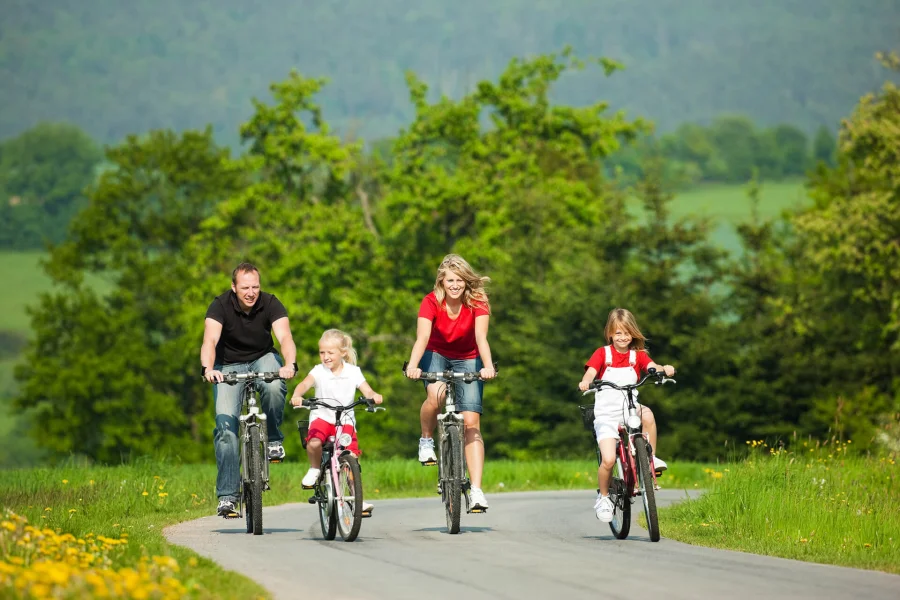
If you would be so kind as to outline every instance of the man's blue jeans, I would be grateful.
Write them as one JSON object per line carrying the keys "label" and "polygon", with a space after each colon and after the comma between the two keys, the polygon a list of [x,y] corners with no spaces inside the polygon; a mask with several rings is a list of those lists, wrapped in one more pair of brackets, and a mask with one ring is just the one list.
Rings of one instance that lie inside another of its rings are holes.
{"label": "man's blue jeans", "polygon": [[[240,459],[239,430],[239,416],[241,412],[241,395],[246,382],[240,382],[233,385],[219,383],[212,386],[216,413],[214,435],[214,443],[217,466],[216,494],[220,500],[238,501],[240,485],[239,463]],[[284,380],[277,380],[270,383],[256,381],[260,409],[267,415],[267,433],[269,442],[282,441],[284,437],[280,430],[283,416],[287,387]],[[276,372],[284,365],[281,357],[273,351],[254,361],[247,363],[216,364],[214,368],[226,374],[230,372],[245,373],[250,371],[261,372]]]}

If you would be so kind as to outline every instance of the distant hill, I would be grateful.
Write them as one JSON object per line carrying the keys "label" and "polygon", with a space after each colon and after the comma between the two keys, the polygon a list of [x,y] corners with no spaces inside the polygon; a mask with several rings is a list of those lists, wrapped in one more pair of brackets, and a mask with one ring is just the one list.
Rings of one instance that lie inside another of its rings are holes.
{"label": "distant hill", "polygon": [[602,98],[634,115],[650,116],[665,130],[685,121],[708,122],[715,114],[742,112],[762,124],[789,122],[811,131],[821,124],[834,128],[862,94],[878,86],[886,76],[873,59],[874,51],[900,47],[900,2],[893,0],[755,0],[751,2],[700,0],[345,0],[338,2],[303,0],[219,0],[43,1],[7,0],[0,11],[0,137],[12,136],[41,120],[71,120],[104,142],[153,128],[188,128],[212,123],[225,141],[235,141],[237,125],[251,113],[250,97],[266,97],[269,82],[284,78],[292,66],[307,75],[328,77],[332,81],[322,98],[328,119],[339,127],[370,138],[393,134],[411,115],[403,79],[404,69],[413,69],[439,92],[458,97],[480,79],[495,76],[513,56],[552,52],[570,43],[579,55],[605,56],[625,63],[626,71],[606,80],[596,72],[570,77],[560,89],[560,99],[579,105]]}

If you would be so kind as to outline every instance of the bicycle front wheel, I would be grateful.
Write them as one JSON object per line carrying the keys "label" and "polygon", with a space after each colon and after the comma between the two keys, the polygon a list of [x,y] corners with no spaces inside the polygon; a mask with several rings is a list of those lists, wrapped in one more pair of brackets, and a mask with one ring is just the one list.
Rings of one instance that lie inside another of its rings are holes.
{"label": "bicycle front wheel", "polygon": [[649,444],[643,437],[636,437],[635,442],[639,483],[642,494],[645,515],[651,542],[658,542],[660,538],[653,474],[651,470]]}
{"label": "bicycle front wheel", "polygon": [[250,437],[250,448],[247,454],[249,462],[248,468],[249,486],[245,486],[246,517],[248,533],[260,536],[263,532],[262,507],[262,457],[259,425],[251,425],[249,429]]}
{"label": "bicycle front wheel", "polygon": [[450,534],[455,534],[459,533],[462,507],[462,481],[463,477],[462,468],[463,462],[460,429],[456,424],[445,425],[445,435],[442,440],[441,449],[441,471],[444,478],[443,487],[447,527]]}
{"label": "bicycle front wheel", "polygon": [[351,455],[344,455],[339,458],[338,485],[339,494],[336,499],[337,519],[337,526],[341,536],[345,541],[350,542],[355,540],[359,532],[362,519],[362,512],[363,494],[360,467],[357,459]]}

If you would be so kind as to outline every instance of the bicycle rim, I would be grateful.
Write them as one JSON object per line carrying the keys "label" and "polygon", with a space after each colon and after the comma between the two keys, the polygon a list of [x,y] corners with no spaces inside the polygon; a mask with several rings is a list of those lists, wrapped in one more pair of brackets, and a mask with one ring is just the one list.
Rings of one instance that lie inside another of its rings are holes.
{"label": "bicycle rim", "polygon": [[248,472],[250,476],[250,500],[247,512],[249,519],[252,514],[252,533],[260,536],[263,532],[262,499],[262,492],[263,484],[262,479],[261,448],[260,433],[258,424],[250,427],[250,447],[249,460],[250,462]]}
{"label": "bicycle rim", "polygon": [[613,504],[613,519],[609,524],[611,530],[614,536],[618,539],[624,539],[629,535],[631,520],[631,501],[626,495],[626,488],[623,476],[621,460],[617,459],[612,475],[609,491],[610,499]]}
{"label": "bicycle rim", "polygon": [[458,425],[447,425],[445,429],[445,435],[442,440],[441,449],[442,472],[445,479],[444,484],[444,499],[447,527],[450,534],[457,534],[460,529],[460,523],[462,508],[462,449],[460,439],[460,431]]}
{"label": "bicycle rim", "polygon": [[339,458],[338,484],[339,496],[336,500],[336,517],[338,529],[343,539],[348,542],[355,540],[359,532],[362,520],[362,508],[363,496],[360,467],[356,457],[345,455]]}
{"label": "bicycle rim", "polygon": [[320,482],[316,488],[316,496],[318,499],[318,504],[320,523],[324,539],[331,540],[335,539],[337,521],[336,517],[335,502],[332,481],[332,477],[329,462],[322,465],[322,474],[320,478]]}
{"label": "bicycle rim", "polygon": [[645,516],[647,521],[647,527],[651,541],[656,542],[660,540],[660,535],[653,479],[650,462],[649,445],[642,437],[636,438],[635,445],[637,460],[638,476],[642,493]]}

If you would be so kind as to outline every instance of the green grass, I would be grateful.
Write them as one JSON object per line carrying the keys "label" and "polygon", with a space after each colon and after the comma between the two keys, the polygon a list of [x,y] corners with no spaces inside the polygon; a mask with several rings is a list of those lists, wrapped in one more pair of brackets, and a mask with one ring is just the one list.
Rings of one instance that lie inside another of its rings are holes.
{"label": "green grass", "polygon": [[[116,567],[137,565],[143,555],[172,556],[180,566],[179,578],[197,584],[201,590],[197,594],[219,596],[227,590],[229,597],[250,597],[266,593],[257,584],[235,573],[226,572],[213,563],[189,551],[166,543],[161,531],[168,525],[213,514],[215,507],[214,485],[216,470],[214,465],[181,465],[144,460],[128,466],[98,467],[73,462],[59,467],[0,471],[0,509],[11,509],[33,524],[85,539],[90,534],[116,538],[126,531],[129,540],[116,562]],[[596,489],[596,464],[592,458],[583,460],[534,462],[488,460],[483,487],[489,492],[564,489]],[[369,501],[396,497],[435,496],[435,471],[421,468],[415,461],[394,459],[383,461],[363,461],[365,492]],[[305,502],[310,493],[300,490],[300,481],[307,468],[306,461],[285,463],[272,468],[272,489],[263,495],[266,507],[289,502]],[[693,487],[706,478],[702,465],[672,463],[663,485]]]}
{"label": "green grass", "polygon": [[809,447],[797,445],[793,452],[777,451],[758,446],[747,460],[711,471],[714,483],[703,496],[663,510],[660,514],[660,528],[664,535],[688,543],[821,563],[900,573],[900,469],[895,455],[879,457],[855,456],[848,451],[852,445],[836,443]]}

